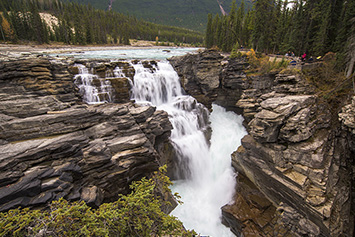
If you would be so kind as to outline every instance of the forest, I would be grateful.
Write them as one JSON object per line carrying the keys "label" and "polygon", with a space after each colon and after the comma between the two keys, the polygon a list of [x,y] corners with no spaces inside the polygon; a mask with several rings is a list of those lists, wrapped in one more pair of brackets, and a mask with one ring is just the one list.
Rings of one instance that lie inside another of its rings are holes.
{"label": "forest", "polygon": [[284,55],[289,52],[293,52],[297,57],[306,52],[308,55],[321,56],[328,52],[333,52],[337,53],[339,62],[344,61],[344,56],[351,46],[350,41],[351,35],[355,35],[355,1],[341,0],[299,0],[295,1],[279,0],[256,0],[251,9],[246,9],[244,1],[238,6],[234,1],[228,15],[222,16],[209,14],[205,40],[207,48],[217,47],[221,50],[226,51],[230,51],[234,48],[252,48],[259,52],[267,53],[280,54]]}
{"label": "forest", "polygon": [[[139,20],[135,17],[115,12],[111,10],[107,11],[95,9],[90,5],[83,5],[71,2],[64,2],[57,0],[0,0],[0,29],[1,31],[0,40],[16,42],[21,41],[34,41],[40,44],[52,42],[62,42],[66,44],[77,44],[81,45],[90,44],[129,44],[129,39],[145,40],[165,42],[174,42],[175,44],[186,43],[196,45],[200,45],[203,41],[203,34],[191,30],[175,27],[160,25]],[[56,17],[58,22],[50,25],[45,22],[41,16],[44,13],[48,13]]]}
{"label": "forest", "polygon": [[[69,0],[67,1],[86,4],[90,3],[93,7],[100,9],[109,9],[108,5],[112,2],[110,6],[114,11],[135,16],[140,19],[141,18],[147,21],[155,23],[186,28],[203,32],[206,27],[207,19],[206,17],[208,13],[216,14],[216,13],[221,12],[217,0],[159,0],[110,0]],[[221,0],[220,2],[225,11],[230,11],[232,0]],[[250,0],[246,0],[246,4],[252,5],[251,4]],[[242,0],[236,0],[238,4]]]}

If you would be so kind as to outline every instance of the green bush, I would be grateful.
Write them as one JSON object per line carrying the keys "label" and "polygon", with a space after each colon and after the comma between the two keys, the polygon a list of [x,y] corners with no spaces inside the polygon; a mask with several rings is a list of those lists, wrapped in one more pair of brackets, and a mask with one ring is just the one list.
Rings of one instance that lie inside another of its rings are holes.
{"label": "green bush", "polygon": [[239,47],[240,48],[238,43],[236,43],[233,47],[232,51],[231,52],[230,58],[232,59],[237,58],[241,58],[243,56],[241,52],[239,51]]}
{"label": "green bush", "polygon": [[162,206],[170,204],[157,191],[158,188],[164,192],[171,192],[169,186],[172,182],[165,175],[165,166],[158,172],[156,172],[153,178],[149,179],[143,178],[141,181],[133,182],[131,186],[132,191],[128,196],[120,195],[118,201],[104,204],[97,209],[93,209],[85,204],[83,201],[70,203],[62,198],[60,200],[52,202],[47,210],[14,209],[0,214],[0,236],[108,236],[160,236],[164,235],[193,236],[194,232],[185,230],[181,222],[175,217],[164,213],[161,209]]}

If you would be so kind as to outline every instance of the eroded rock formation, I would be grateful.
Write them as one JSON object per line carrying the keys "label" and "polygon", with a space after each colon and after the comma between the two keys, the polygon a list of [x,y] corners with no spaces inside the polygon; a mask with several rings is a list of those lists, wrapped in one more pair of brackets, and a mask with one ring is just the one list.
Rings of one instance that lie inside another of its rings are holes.
{"label": "eroded rock formation", "polygon": [[84,200],[92,206],[98,206],[103,202],[115,200],[119,193],[127,193],[130,182],[149,175],[168,160],[168,155],[171,148],[169,138],[172,127],[166,112],[158,111],[153,107],[137,107],[130,101],[128,77],[133,77],[132,71],[126,68],[127,64],[116,62],[103,62],[93,63],[93,72],[100,77],[112,78],[112,68],[122,65],[122,70],[126,70],[124,79],[115,79],[118,83],[112,83],[115,91],[115,103],[94,105],[83,104],[73,79],[78,70],[74,65],[74,61],[31,56],[4,60],[0,64],[0,212],[16,207],[37,206],[62,197],[71,200]]}
{"label": "eroded rock formation", "polygon": [[314,89],[301,75],[283,74],[270,74],[247,76],[243,70],[248,66],[245,59],[231,60],[224,58],[215,51],[206,51],[197,55],[189,55],[171,60],[172,64],[183,79],[182,83],[187,92],[209,106],[211,102],[215,102],[231,110],[241,113],[245,119],[244,124],[249,134],[242,139],[242,145],[232,156],[232,165],[239,173],[237,192],[234,204],[223,207],[224,223],[229,226],[236,235],[243,234],[247,236],[263,235],[268,236],[336,236],[343,235],[351,236],[354,232],[354,114],[355,102],[345,107],[339,115],[331,113],[330,105],[325,103],[314,93]]}
{"label": "eroded rock formation", "polygon": [[207,108],[211,108],[211,104],[214,102],[224,107],[229,110],[238,110],[235,104],[242,93],[244,86],[246,76],[243,70],[248,64],[243,61],[227,61],[219,52],[212,50],[207,50],[199,54],[189,54],[183,57],[173,57],[169,59],[170,62],[179,75],[181,80],[181,84],[186,92],[196,98],[198,102],[204,104]]}

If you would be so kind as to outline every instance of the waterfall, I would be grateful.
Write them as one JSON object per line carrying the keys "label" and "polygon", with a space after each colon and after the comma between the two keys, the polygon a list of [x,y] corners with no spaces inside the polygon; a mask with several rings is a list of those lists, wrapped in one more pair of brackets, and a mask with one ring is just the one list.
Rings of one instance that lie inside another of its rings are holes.
{"label": "waterfall", "polygon": [[[171,140],[175,149],[179,155],[180,163],[185,166],[185,169],[180,169],[181,176],[186,177],[196,176],[195,167],[201,167],[205,164],[202,159],[196,157],[207,157],[209,153],[208,143],[205,137],[205,132],[208,127],[208,111],[204,106],[200,104],[191,96],[184,95],[177,74],[168,62],[158,62],[156,66],[152,65],[153,68],[145,68],[141,62],[134,65],[135,70],[134,83],[132,90],[132,96],[136,103],[147,103],[155,106],[159,109],[164,110],[168,112],[170,121],[173,126]],[[196,164],[198,162],[202,164]]]}
{"label": "waterfall", "polygon": [[[100,78],[96,75],[89,71],[89,69],[84,65],[78,64],[73,65],[78,68],[79,74],[75,75],[74,79],[74,83],[79,89],[79,93],[83,96],[83,101],[89,104],[95,104],[109,102],[113,101],[112,93],[113,95],[113,89],[110,81],[105,78]],[[106,75],[107,78],[110,75]]]}
{"label": "waterfall", "polygon": [[[177,154],[179,168],[176,172],[176,177],[180,179],[172,186],[173,192],[178,192],[181,196],[184,204],[177,207],[172,214],[178,217],[188,229],[193,229],[202,235],[215,236],[233,236],[229,229],[221,224],[221,207],[231,201],[234,194],[235,180],[235,175],[231,166],[230,155],[240,144],[241,138],[246,134],[242,124],[242,118],[231,112],[227,112],[217,105],[213,105],[211,115],[206,108],[192,97],[184,93],[177,74],[169,63],[165,61],[156,62],[145,62],[131,61],[131,65],[135,71],[131,90],[133,99],[139,104],[149,104],[166,111],[173,126],[171,141]],[[75,64],[80,73],[74,77],[75,83],[79,89],[84,101],[90,104],[113,102],[113,90],[109,78],[127,77],[119,67],[105,73],[105,77],[101,78],[93,73],[92,69],[80,64]],[[207,138],[212,129],[211,140]]]}
{"label": "waterfall", "polygon": [[[190,96],[184,94],[177,74],[168,62],[159,62],[151,67],[144,67],[142,63],[137,63],[133,65],[135,69],[134,84],[132,90],[132,97],[137,103],[150,104],[168,112],[170,120],[173,126],[171,140],[179,156],[180,163],[184,165],[183,176],[188,178],[174,182],[173,191],[180,194],[184,203],[175,209],[172,214],[178,217],[186,227],[204,235],[215,236],[233,236],[229,229],[221,225],[221,207],[229,202],[232,198],[235,185],[235,176],[230,163],[230,154],[237,149],[241,139],[245,134],[242,124],[242,118],[214,104],[212,113],[210,117],[207,109]],[[205,133],[208,128],[210,123],[212,130],[211,147],[206,138]]]}
{"label": "waterfall", "polygon": [[208,160],[204,160],[212,169],[205,170],[200,168],[199,173],[202,177],[200,180],[183,180],[176,183],[172,188],[173,192],[178,192],[182,198],[184,204],[176,208],[172,213],[180,219],[188,229],[194,229],[203,236],[213,236],[215,237],[234,236],[230,230],[221,224],[221,207],[231,201],[233,196],[236,183],[234,171],[231,166],[230,155],[240,145],[241,139],[246,133],[242,125],[242,117],[237,115],[232,112],[226,112],[225,109],[217,105],[213,105],[213,110],[210,116],[211,127],[212,129],[211,144],[209,152]]}

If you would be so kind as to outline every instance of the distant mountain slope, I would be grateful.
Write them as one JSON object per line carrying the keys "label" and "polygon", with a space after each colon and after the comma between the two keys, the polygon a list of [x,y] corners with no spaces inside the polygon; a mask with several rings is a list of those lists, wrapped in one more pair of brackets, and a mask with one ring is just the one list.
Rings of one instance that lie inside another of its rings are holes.
{"label": "distant mountain slope", "polygon": [[[210,13],[216,14],[217,13],[221,13],[217,0],[113,0],[112,9],[118,12],[133,15],[151,22],[162,24],[182,27],[200,31],[204,31],[207,23],[207,14]],[[85,4],[89,3],[96,8],[107,9],[111,0],[68,0]],[[219,0],[226,12],[229,12],[233,0]],[[245,0],[245,4],[249,4],[250,0]],[[242,0],[237,0],[238,5]]]}

